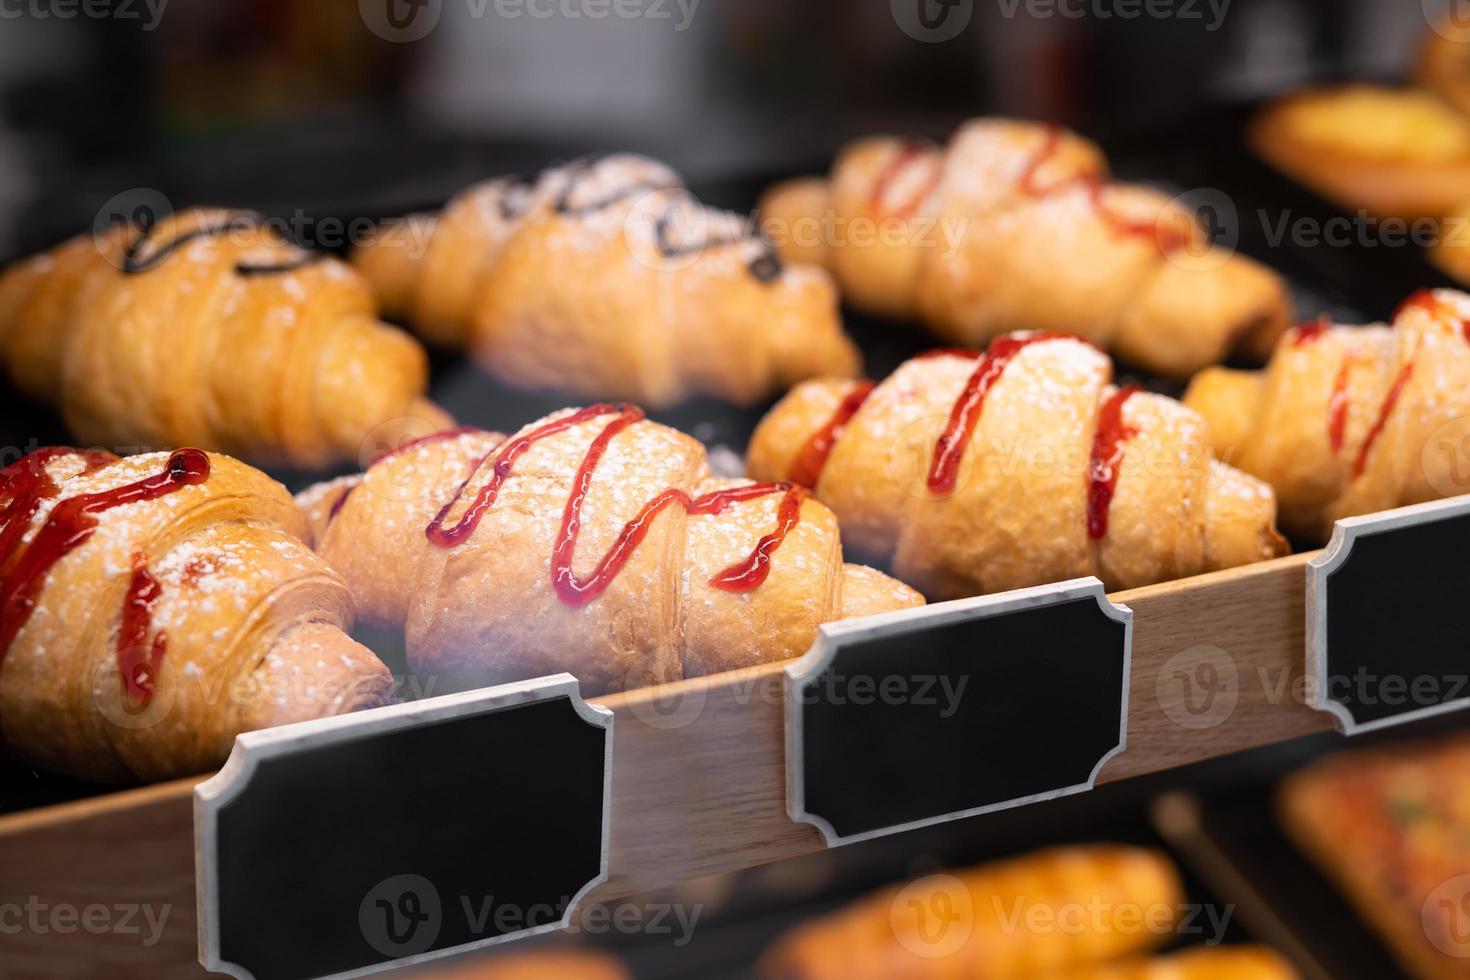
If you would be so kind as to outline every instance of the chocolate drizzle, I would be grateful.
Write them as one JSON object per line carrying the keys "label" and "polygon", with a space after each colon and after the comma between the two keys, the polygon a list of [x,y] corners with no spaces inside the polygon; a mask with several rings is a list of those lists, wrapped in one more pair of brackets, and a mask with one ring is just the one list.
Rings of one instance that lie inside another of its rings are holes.
{"label": "chocolate drizzle", "polygon": [[[159,246],[149,249],[157,223],[151,217],[136,224],[140,232],[126,250],[121,271],[128,275],[138,275],[159,267],[171,257],[175,251],[195,240],[214,238],[233,232],[253,230],[259,227],[263,219],[260,215],[252,213],[236,213],[222,220],[181,233]],[[300,258],[282,263],[262,263],[238,262],[234,271],[243,277],[283,274],[304,268],[322,260],[325,256],[303,248]]]}

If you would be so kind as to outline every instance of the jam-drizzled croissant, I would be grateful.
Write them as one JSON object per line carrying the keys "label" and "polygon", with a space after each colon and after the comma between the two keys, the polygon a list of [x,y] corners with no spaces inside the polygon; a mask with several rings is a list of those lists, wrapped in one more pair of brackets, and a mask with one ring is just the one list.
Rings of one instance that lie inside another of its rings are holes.
{"label": "jam-drizzled croissant", "polygon": [[258,460],[308,467],[357,456],[369,432],[413,418],[444,425],[444,414],[421,399],[427,380],[427,359],[417,341],[377,320],[373,298],[363,279],[339,261],[289,245],[251,214],[192,209],[144,226],[122,224],[96,236],[84,235],[7,270],[0,279],[0,373],[29,396],[56,403],[78,440],[113,447],[158,448],[193,445]]}
{"label": "jam-drizzled croissant", "polygon": [[393,680],[372,653],[348,638],[352,600],[343,582],[303,543],[304,525],[287,491],[262,473],[232,459],[189,449],[120,459],[105,452],[55,448],[35,452],[0,471],[0,745],[29,765],[99,782],[149,781],[201,772],[223,763],[238,733],[384,703],[392,698]]}
{"label": "jam-drizzled croissant", "polygon": [[1184,893],[1176,871],[1162,854],[1136,848],[1101,845],[1053,849],[964,871],[939,874],[876,892],[829,916],[794,928],[763,957],[758,972],[767,980],[933,980],[956,977],[1021,980],[1093,964],[1156,947],[1171,938]]}
{"label": "jam-drizzled croissant", "polygon": [[1448,289],[1416,293],[1400,308],[1391,326],[1345,327],[1322,321],[1301,325],[1284,338],[1264,373],[1214,369],[1197,377],[1184,400],[1208,420],[1216,454],[1273,485],[1280,501],[1283,528],[1305,539],[1327,540],[1335,520],[1470,492],[1464,452],[1470,414],[1470,295]]}
{"label": "jam-drizzled croissant", "polygon": [[470,347],[489,372],[520,387],[557,389],[591,398],[621,398],[661,407],[698,393],[746,405],[813,375],[858,373],[859,354],[841,330],[834,285],[826,273],[814,267],[783,267],[767,243],[752,235],[738,216],[700,207],[669,168],[646,158],[620,154],[548,170],[530,184],[502,178],[461,192],[438,216],[419,215],[391,224],[352,259],[372,283],[389,315],[406,320],[433,343]]}
{"label": "jam-drizzled croissant", "polygon": [[579,677],[586,693],[603,693],[798,656],[807,650],[821,622],[922,604],[914,591],[868,568],[843,564],[837,520],[795,485],[712,478],[700,442],[647,419],[634,407],[597,405],[553,414],[506,439],[476,430],[442,434],[414,442],[381,458],[362,475],[308,491],[300,498],[318,550],[350,582],[362,617],[386,628],[406,626],[409,660],[415,671],[458,688],[567,671]]}
{"label": "jam-drizzled croissant", "polygon": [[839,516],[847,542],[865,554],[892,555],[895,574],[935,600],[983,594],[1095,575],[1111,589],[1129,588],[1279,556],[1286,546],[1274,529],[1275,503],[1268,486],[1212,459],[1203,420],[1173,399],[1111,384],[1113,366],[1105,354],[1078,338],[1041,333],[1018,333],[997,338],[987,351],[941,350],[909,360],[881,384],[831,379],[804,383],[777,404],[759,425],[750,444],[747,473],[755,479],[788,479],[810,487]]}
{"label": "jam-drizzled croissant", "polygon": [[787,259],[821,262],[834,272],[846,299],[859,309],[901,319],[919,318],[951,342],[974,346],[1008,330],[1037,329],[1078,334],[1153,372],[1183,378],[1236,350],[1263,358],[1289,321],[1289,297],[1280,277],[1249,259],[1209,244],[1197,217],[1152,189],[1109,182],[1105,160],[1096,145],[1060,127],[997,119],[980,119],[962,125],[946,147],[885,137],[861,140],[842,151],[828,179],[807,178],[778,185],[764,196],[760,208],[764,228]]}
{"label": "jam-drizzled croissant", "polygon": [[1297,980],[1298,974],[1283,957],[1266,947],[1241,945],[1226,947],[1201,947],[1150,959],[1129,959],[1113,963],[1099,964],[1037,976],[1027,980]]}

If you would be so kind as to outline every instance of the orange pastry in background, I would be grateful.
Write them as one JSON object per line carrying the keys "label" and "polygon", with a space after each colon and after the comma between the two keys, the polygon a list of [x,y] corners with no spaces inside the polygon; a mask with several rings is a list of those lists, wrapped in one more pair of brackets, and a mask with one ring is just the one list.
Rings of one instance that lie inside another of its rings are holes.
{"label": "orange pastry in background", "polygon": [[1274,166],[1344,208],[1365,210],[1376,217],[1438,218],[1470,199],[1470,119],[1429,91],[1358,84],[1300,91],[1271,103],[1252,121],[1248,136],[1254,150]]}

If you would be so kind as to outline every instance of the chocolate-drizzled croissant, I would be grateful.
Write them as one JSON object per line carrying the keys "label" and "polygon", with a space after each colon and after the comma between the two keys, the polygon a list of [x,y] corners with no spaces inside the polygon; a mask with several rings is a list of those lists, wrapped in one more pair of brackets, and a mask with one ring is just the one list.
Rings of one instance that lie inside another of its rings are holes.
{"label": "chocolate-drizzled croissant", "polygon": [[1262,358],[1289,323],[1289,297],[1280,277],[1250,260],[1209,244],[1196,216],[1148,188],[1109,182],[1105,160],[1096,145],[1060,127],[998,119],[980,119],[962,125],[946,147],[880,136],[859,141],[842,151],[829,178],[791,181],[770,189],[760,204],[763,225],[786,259],[821,262],[834,272],[847,301],[860,309],[901,319],[919,318],[951,342],[975,346],[1009,330],[1030,329],[1075,333],[1155,373],[1184,378],[1236,350]]}
{"label": "chocolate-drizzled croissant", "polygon": [[99,451],[46,448],[0,471],[0,740],[8,754],[37,767],[96,781],[154,780],[203,772],[224,762],[239,732],[350,711],[392,699],[393,679],[372,653],[349,638],[351,599],[342,581],[300,540],[305,528],[287,490],[258,471],[228,458],[190,449],[120,459]]}
{"label": "chocolate-drizzled croissant", "polygon": [[1211,458],[1204,421],[1170,398],[1112,385],[1112,362],[1089,343],[1069,336],[1021,333],[999,337],[986,353],[944,349],[910,360],[881,384],[821,379],[800,385],[768,413],[753,435],[746,464],[754,479],[789,479],[806,485],[839,516],[847,542],[865,554],[891,556],[896,574],[935,600],[982,594],[1096,575],[1111,589],[1129,588],[1279,556],[1286,546],[1274,529],[1275,501],[1268,486]]}
{"label": "chocolate-drizzled croissant", "polygon": [[191,444],[257,460],[312,467],[357,455],[370,431],[417,418],[437,427],[448,419],[421,398],[427,382],[427,359],[414,339],[376,320],[373,297],[361,278],[339,261],[289,245],[249,213],[190,209],[146,226],[120,225],[97,235],[82,236],[9,269],[0,278],[0,368],[11,383],[32,397],[56,403],[76,438],[95,445],[162,448]]}
{"label": "chocolate-drizzled croissant", "polygon": [[[663,406],[700,393],[747,405],[805,378],[826,374],[853,376],[859,369],[859,354],[841,330],[834,287],[825,272],[813,267],[783,267],[766,243],[749,233],[738,216],[699,206],[668,167],[639,156],[617,155],[548,170],[529,185],[501,178],[461,192],[438,216],[419,215],[391,224],[352,259],[372,283],[389,315],[404,318],[433,343],[470,347],[487,370],[511,384]],[[426,250],[412,247],[427,238]]]}
{"label": "chocolate-drizzled croissant", "polygon": [[703,446],[688,436],[644,419],[638,409],[600,405],[553,414],[504,440],[490,433],[467,431],[428,437],[384,456],[359,477],[335,481],[300,497],[318,550],[350,583],[364,618],[384,627],[404,627],[413,670],[460,688],[566,671],[578,676],[586,693],[614,691],[798,656],[807,650],[821,622],[922,604],[916,592],[868,568],[843,564],[837,522],[831,512],[794,485],[718,479],[710,475]]}
{"label": "chocolate-drizzled croissant", "polygon": [[1208,420],[1216,454],[1273,485],[1280,501],[1283,527],[1304,539],[1327,540],[1335,520],[1470,492],[1470,476],[1465,471],[1465,441],[1470,428],[1470,295],[1449,289],[1420,292],[1403,304],[1390,326],[1342,327],[1321,321],[1300,326],[1284,338],[1264,373],[1214,369],[1198,376],[1184,400]]}

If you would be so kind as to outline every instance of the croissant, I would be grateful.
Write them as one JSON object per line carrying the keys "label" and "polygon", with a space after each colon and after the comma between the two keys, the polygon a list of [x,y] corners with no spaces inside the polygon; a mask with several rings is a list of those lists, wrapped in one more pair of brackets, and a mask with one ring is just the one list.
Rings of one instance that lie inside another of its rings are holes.
{"label": "croissant", "polygon": [[251,214],[192,209],[153,223],[118,225],[96,236],[82,236],[9,269],[0,278],[0,367],[19,391],[57,405],[75,436],[84,443],[149,449],[193,444],[249,458],[307,467],[355,456],[373,429],[417,417],[437,426],[446,422],[441,412],[421,399],[427,382],[427,357],[414,339],[376,320],[372,296],[363,281],[341,262],[288,245]]}
{"label": "croissant", "polygon": [[405,628],[409,663],[414,672],[460,689],[568,670],[590,694],[631,688],[799,656],[825,621],[923,604],[915,592],[871,569],[843,564],[837,519],[799,487],[783,482],[755,483],[711,477],[700,442],[646,419],[636,407],[596,405],[552,414],[504,440],[491,433],[464,430],[430,436],[386,454],[361,475],[307,491],[300,499],[318,551],[346,577],[365,620],[386,628]]}
{"label": "croissant", "polygon": [[225,761],[237,733],[382,704],[393,696],[393,678],[371,652],[348,638],[352,600],[343,582],[303,543],[304,527],[288,491],[262,473],[227,457],[190,449],[120,459],[106,452],[53,448],[37,451],[0,471],[0,739],[8,753],[30,765],[98,782],[150,781],[207,771]]}
{"label": "croissant", "polygon": [[880,384],[825,378],[800,385],[769,412],[753,434],[747,459],[748,475],[757,480],[786,479],[808,487],[838,515],[848,543],[864,554],[890,556],[897,576],[934,599],[978,595],[1097,574],[1110,589],[1124,589],[1261,560],[1284,554],[1285,543],[1274,530],[1275,499],[1266,485],[1212,459],[1203,420],[1176,401],[1131,387],[1113,387],[1110,359],[1080,338],[1043,333],[1017,333],[998,338],[987,351],[940,350],[911,359]]}
{"label": "croissant", "polygon": [[[860,355],[841,329],[834,286],[825,272],[808,266],[783,267],[767,244],[749,232],[737,216],[700,207],[669,168],[645,158],[621,154],[548,170],[528,185],[507,178],[474,186],[453,199],[441,215],[405,218],[356,251],[351,260],[373,285],[386,310],[438,345],[469,346],[489,373],[522,387],[559,389],[592,398],[620,398],[664,407],[696,393],[748,405],[805,378],[824,374],[853,375],[859,371]],[[427,238],[427,249],[411,247]]]}
{"label": "croissant", "polygon": [[1280,955],[1265,947],[1253,946],[1203,947],[1152,959],[1132,959],[1110,964],[1092,965],[1055,974],[1046,974],[1044,980],[1296,980],[1298,974]]}
{"label": "croissant", "polygon": [[761,960],[758,975],[775,980],[922,980],[957,977],[979,980],[1016,980],[1100,962],[1155,947],[1171,936],[1183,897],[1182,883],[1169,860],[1156,852],[1123,846],[1090,846],[1053,849],[968,870],[936,875],[874,893],[826,918],[799,926],[780,939]]}
{"label": "croissant", "polygon": [[1470,492],[1470,478],[1463,470],[1464,421],[1470,408],[1470,295],[1446,289],[1416,293],[1396,313],[1391,326],[1341,327],[1321,321],[1300,326],[1283,339],[1265,372],[1215,370],[1203,373],[1190,387],[1184,401],[1207,418],[1216,454],[1273,485],[1280,501],[1282,524],[1293,536],[1325,541],[1338,519]]}
{"label": "croissant", "polygon": [[974,346],[1013,329],[1036,329],[1078,334],[1155,373],[1183,378],[1235,351],[1263,357],[1289,322],[1289,295],[1280,277],[1249,259],[1209,244],[1197,216],[1147,188],[1110,182],[1102,153],[1094,144],[1063,128],[1001,119],[978,119],[962,125],[946,147],[882,136],[858,141],[842,151],[828,180],[808,178],[775,186],[760,201],[763,226],[785,259],[822,262],[833,271],[847,300],[858,309],[894,318],[920,319],[950,342]]}

